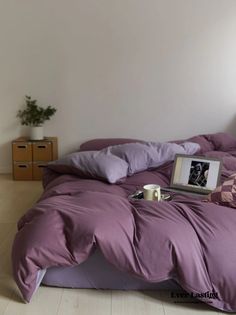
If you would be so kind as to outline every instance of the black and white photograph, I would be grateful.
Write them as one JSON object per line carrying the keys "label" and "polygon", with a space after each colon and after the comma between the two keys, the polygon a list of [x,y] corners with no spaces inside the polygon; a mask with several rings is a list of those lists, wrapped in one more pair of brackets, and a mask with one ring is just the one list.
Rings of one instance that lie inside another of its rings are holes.
{"label": "black and white photograph", "polygon": [[202,187],[206,187],[207,183],[208,176],[210,164],[209,162],[193,161],[192,160],[190,171],[188,184]]}

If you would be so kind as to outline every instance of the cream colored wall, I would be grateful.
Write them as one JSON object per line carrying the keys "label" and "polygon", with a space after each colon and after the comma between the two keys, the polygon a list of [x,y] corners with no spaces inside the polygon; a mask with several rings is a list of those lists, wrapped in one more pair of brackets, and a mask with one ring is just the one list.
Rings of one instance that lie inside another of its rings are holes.
{"label": "cream colored wall", "polygon": [[30,94],[35,97],[43,104],[49,103],[58,107],[58,112],[51,122],[45,124],[46,135],[58,135],[61,154],[76,149],[82,141],[97,137],[130,137],[163,140],[186,137],[196,134],[224,130],[236,131],[236,0],[230,0],[62,0],[1,0],[0,6],[0,172],[9,171],[11,162],[11,152],[10,141],[27,130],[20,127],[15,115],[22,103],[24,94]]}

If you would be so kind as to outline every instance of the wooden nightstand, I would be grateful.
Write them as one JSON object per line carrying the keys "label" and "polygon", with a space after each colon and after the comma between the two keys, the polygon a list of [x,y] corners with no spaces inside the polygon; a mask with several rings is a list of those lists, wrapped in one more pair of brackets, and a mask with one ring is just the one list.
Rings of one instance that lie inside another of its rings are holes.
{"label": "wooden nightstand", "polygon": [[31,141],[26,137],[20,137],[12,141],[12,154],[13,176],[14,180],[42,180],[42,171],[49,161],[56,160],[58,157],[58,146],[56,137],[46,137],[42,140],[36,141],[35,140]]}

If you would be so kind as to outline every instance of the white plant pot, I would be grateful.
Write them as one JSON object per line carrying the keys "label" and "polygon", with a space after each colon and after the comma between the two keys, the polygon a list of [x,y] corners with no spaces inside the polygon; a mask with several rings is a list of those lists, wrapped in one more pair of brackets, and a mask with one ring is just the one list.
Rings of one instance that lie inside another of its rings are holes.
{"label": "white plant pot", "polygon": [[30,129],[30,140],[42,140],[44,139],[43,132],[43,127],[41,126],[32,126]]}

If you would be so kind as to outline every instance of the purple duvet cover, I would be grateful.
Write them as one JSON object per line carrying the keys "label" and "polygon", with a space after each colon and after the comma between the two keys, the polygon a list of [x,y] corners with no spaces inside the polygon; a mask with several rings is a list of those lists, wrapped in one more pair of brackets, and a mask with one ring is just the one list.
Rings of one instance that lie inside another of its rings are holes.
{"label": "purple duvet cover", "polygon": [[[155,183],[168,187],[173,163],[168,163],[152,171],[144,171],[129,177],[121,184],[110,184],[94,179],[83,179],[74,175],[58,174],[48,169],[44,178],[45,190],[39,201],[21,219],[18,224],[18,229],[13,246],[12,255],[14,277],[25,301],[29,301],[36,289],[39,272],[53,266],[74,266],[83,262],[98,248],[109,262],[120,270],[147,281],[158,282],[173,278],[188,292],[196,296],[203,301],[217,308],[227,311],[236,311],[236,278],[235,274],[236,266],[236,209],[220,206],[194,197],[176,194],[171,202],[157,202],[141,200],[131,201],[126,197],[147,183]],[[222,180],[231,174],[236,172],[236,145],[225,146],[224,137],[212,138],[208,136],[198,136],[191,140],[200,144],[202,154],[213,157],[220,156],[223,160]]]}

